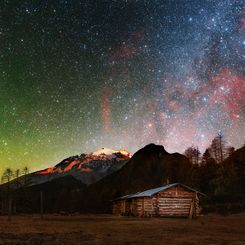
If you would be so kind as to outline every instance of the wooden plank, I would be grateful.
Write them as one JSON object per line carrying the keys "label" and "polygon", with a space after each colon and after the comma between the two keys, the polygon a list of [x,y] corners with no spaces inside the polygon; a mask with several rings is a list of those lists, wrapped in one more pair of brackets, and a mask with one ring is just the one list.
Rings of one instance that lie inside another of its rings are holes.
{"label": "wooden plank", "polygon": [[174,205],[172,206],[177,205],[190,205],[191,203],[191,201],[187,202],[160,202],[159,201],[158,206],[161,205]]}
{"label": "wooden plank", "polygon": [[158,209],[163,211],[166,210],[181,210],[179,211],[187,210],[189,213],[190,207],[186,208],[173,208],[167,207],[163,208],[161,207]]}
{"label": "wooden plank", "polygon": [[159,211],[160,209],[163,210],[168,209],[177,210],[175,209],[182,210],[190,210],[190,206],[181,207],[181,206],[176,207],[166,206],[159,206]]}
{"label": "wooden plank", "polygon": [[177,214],[182,214],[188,216],[189,214],[188,210],[186,211],[164,211],[164,212],[160,210],[159,213],[160,214],[174,214],[172,215]]}
{"label": "wooden plank", "polygon": [[158,204],[159,203],[166,204],[174,204],[178,203],[182,204],[191,203],[192,200],[190,199],[188,200],[159,200]]}
{"label": "wooden plank", "polygon": [[183,213],[188,215],[189,214],[189,210],[161,210],[160,208],[159,213]]}
{"label": "wooden plank", "polygon": [[160,199],[159,197],[159,201],[188,201],[186,200],[190,201],[193,199],[191,198],[165,198],[161,197]]}
{"label": "wooden plank", "polygon": [[189,201],[159,201],[158,206],[159,204],[162,205],[160,204],[165,205],[174,205],[178,204],[181,205],[190,204],[191,202],[191,200],[187,200]]}
{"label": "wooden plank", "polygon": [[190,206],[189,215],[189,219],[192,219],[193,218],[194,208],[194,201],[193,199]]}
{"label": "wooden plank", "polygon": [[172,210],[168,211],[163,211],[159,210],[159,214],[173,214],[171,215],[178,214],[182,214],[188,216],[189,215],[189,211],[188,210],[184,211],[170,211]]}

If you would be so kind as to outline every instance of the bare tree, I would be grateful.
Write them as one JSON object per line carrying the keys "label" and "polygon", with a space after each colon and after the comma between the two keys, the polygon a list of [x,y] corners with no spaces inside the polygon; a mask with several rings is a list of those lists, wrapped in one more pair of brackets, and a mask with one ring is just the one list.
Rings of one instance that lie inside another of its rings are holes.
{"label": "bare tree", "polygon": [[225,157],[226,148],[226,144],[223,138],[223,137],[224,136],[219,133],[212,141],[210,148],[210,152],[212,156],[215,160],[218,163],[222,163]]}
{"label": "bare tree", "polygon": [[28,179],[27,176],[29,173],[29,168],[26,166],[25,166],[22,171],[22,172],[24,176],[24,185],[25,187],[28,183]]}
{"label": "bare tree", "polygon": [[20,169],[16,169],[15,172],[15,178],[19,178],[20,174]]}
{"label": "bare tree", "polygon": [[230,146],[228,148],[227,146],[226,153],[226,157],[228,157],[232,155],[234,153],[235,149],[234,147]]}
{"label": "bare tree", "polygon": [[210,160],[211,158],[212,160],[212,157],[210,153],[209,149],[206,149],[204,153],[203,152],[202,161],[202,165],[203,165],[207,164]]}
{"label": "bare tree", "polygon": [[14,175],[13,176],[13,172],[11,168],[7,168],[4,172],[2,177],[2,181],[7,184],[7,195],[8,211],[8,219],[10,222],[11,218],[12,205],[11,188],[10,183]]}
{"label": "bare tree", "polygon": [[195,149],[194,153],[195,155],[195,164],[199,164],[200,160],[201,152],[199,150],[198,145]]}
{"label": "bare tree", "polygon": [[11,179],[13,178],[13,172],[11,168],[7,168],[4,172],[2,178],[2,180],[5,184],[5,182],[9,184]]}
{"label": "bare tree", "polygon": [[224,159],[224,154],[223,156],[224,152],[224,144],[225,144],[223,140],[223,137],[220,132],[218,135],[219,150],[220,152],[219,151],[220,159],[221,163],[222,163]]}
{"label": "bare tree", "polygon": [[198,148],[199,147],[190,146],[192,147],[188,147],[185,151],[184,154],[189,160],[192,164],[199,164],[200,156],[201,153],[200,152]]}
{"label": "bare tree", "polygon": [[23,175],[25,175],[29,173],[29,170],[28,166],[24,166],[23,171]]}
{"label": "bare tree", "polygon": [[215,160],[219,164],[224,162],[224,160],[232,154],[235,150],[235,148],[231,146],[228,146],[226,140],[225,142],[224,137],[220,132],[212,141],[210,148],[209,146],[209,151],[211,155]]}

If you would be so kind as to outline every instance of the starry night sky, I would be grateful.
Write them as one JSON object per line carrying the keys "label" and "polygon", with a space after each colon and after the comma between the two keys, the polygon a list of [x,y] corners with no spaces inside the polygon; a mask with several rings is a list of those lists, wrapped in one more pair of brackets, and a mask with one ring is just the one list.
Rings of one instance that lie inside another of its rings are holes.
{"label": "starry night sky", "polygon": [[96,150],[102,147],[124,148],[132,153],[150,142],[164,145],[169,152],[182,152],[189,146],[197,144],[202,151],[207,147],[218,132],[222,132],[229,144],[238,147],[244,143],[245,137],[245,4],[243,0],[76,0],[41,0],[37,1],[1,0],[0,6],[0,172],[6,167],[16,168],[27,165],[33,170],[51,166],[68,156]]}

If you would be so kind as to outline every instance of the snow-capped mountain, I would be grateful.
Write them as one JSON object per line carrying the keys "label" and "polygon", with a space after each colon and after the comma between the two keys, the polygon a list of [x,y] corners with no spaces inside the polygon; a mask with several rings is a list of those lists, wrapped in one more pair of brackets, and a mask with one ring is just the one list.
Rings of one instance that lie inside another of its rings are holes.
{"label": "snow-capped mountain", "polygon": [[107,148],[103,148],[99,150],[88,154],[83,154],[75,156],[70,157],[65,159],[53,167],[48,168],[31,174],[31,181],[32,185],[43,183],[54,179],[68,175],[71,175],[85,184],[89,185],[99,180],[107,175],[120,169],[131,157],[130,153],[123,149],[119,150],[115,150]]}
{"label": "snow-capped mountain", "polygon": [[117,156],[119,152],[121,155],[128,156],[130,157],[130,153],[123,149],[118,150],[118,151],[108,148],[101,148],[101,149],[96,151],[90,154],[94,155],[92,156],[97,156],[104,155],[108,157],[112,157],[112,158]]}

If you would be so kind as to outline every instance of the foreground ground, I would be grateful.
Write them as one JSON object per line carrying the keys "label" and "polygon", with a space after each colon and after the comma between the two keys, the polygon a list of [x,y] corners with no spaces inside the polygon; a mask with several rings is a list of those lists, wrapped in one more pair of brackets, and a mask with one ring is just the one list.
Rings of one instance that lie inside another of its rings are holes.
{"label": "foreground ground", "polygon": [[7,217],[0,216],[0,244],[80,244],[174,244],[224,244],[245,244],[245,213],[226,216],[216,215],[212,214],[200,217],[196,220],[180,219],[152,218],[151,219],[141,218],[120,217],[109,215],[76,215],[72,216],[50,215],[46,215],[42,221],[38,215],[13,216],[11,222],[7,221]]}

